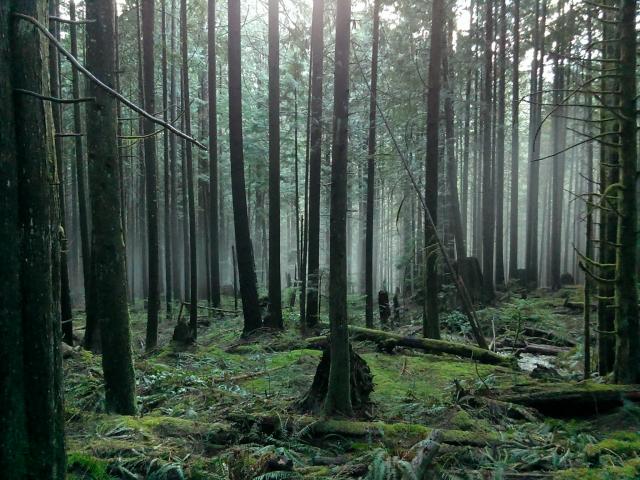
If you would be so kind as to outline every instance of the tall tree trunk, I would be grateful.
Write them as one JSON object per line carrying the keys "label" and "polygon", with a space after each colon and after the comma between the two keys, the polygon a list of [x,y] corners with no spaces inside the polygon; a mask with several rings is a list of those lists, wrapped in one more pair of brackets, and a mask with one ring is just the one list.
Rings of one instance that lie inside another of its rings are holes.
{"label": "tall tree trunk", "polygon": [[500,31],[497,73],[498,78],[497,95],[496,142],[496,161],[494,178],[496,191],[495,200],[496,204],[495,209],[495,281],[497,285],[504,285],[505,281],[504,266],[504,213],[505,145],[505,96],[506,74],[506,34],[507,30],[506,9],[506,0],[500,0]]}
{"label": "tall tree trunk", "polygon": [[[101,346],[99,326],[94,314],[93,297],[91,291],[91,263],[90,238],[87,207],[88,202],[85,179],[85,157],[83,139],[78,135],[75,139],[75,152],[76,180],[78,191],[78,206],[80,229],[82,265],[83,272],[86,322],[84,346],[95,352],[100,350]],[[71,54],[78,59],[78,51],[77,24],[71,23],[70,30]],[[74,132],[82,131],[81,103],[74,103],[73,110]],[[74,98],[81,98],[80,81],[77,69],[72,69],[72,89]],[[75,1],[71,0],[69,4],[70,18],[72,22],[76,21]]]}
{"label": "tall tree trunk", "polygon": [[377,90],[378,72],[379,30],[379,20],[380,0],[374,0],[373,11],[373,29],[370,96],[369,115],[369,123],[367,171],[366,218],[365,247],[365,294],[366,298],[365,317],[367,327],[373,328],[373,240],[375,169],[376,141]]}
{"label": "tall tree trunk", "polygon": [[[175,285],[173,283],[173,250],[173,244],[171,224],[171,193],[170,138],[172,134],[165,130],[163,137],[164,203],[164,254],[165,276],[165,295],[166,311],[167,317],[170,317],[172,312],[172,305]],[[174,120],[169,114],[170,110],[169,108],[168,61],[167,26],[166,21],[168,16],[166,0],[162,0],[161,6],[162,10],[161,23],[162,55],[162,89],[163,121],[169,122]]]}
{"label": "tall tree trunk", "polygon": [[[120,215],[121,203],[116,136],[117,126],[115,99],[92,83],[87,92],[96,100],[87,106],[87,139],[89,162],[89,182],[91,193],[92,235],[92,284],[101,288],[95,288],[95,312],[101,328],[106,409],[110,412],[128,415],[135,414],[135,382],[132,358],[126,285],[125,249],[122,239],[122,229]],[[115,2],[111,0],[86,0],[86,17],[97,21],[87,25],[87,66],[97,78],[108,85],[114,85],[115,59],[114,36]]]}
{"label": "tall tree trunk", "polygon": [[514,37],[513,44],[512,77],[512,121],[511,144],[511,189],[510,212],[510,232],[509,255],[509,278],[512,279],[516,276],[518,267],[519,199],[519,156],[520,152],[519,143],[519,122],[520,84],[519,80],[520,72],[519,66],[520,60],[520,0],[514,0],[513,9],[513,33]]}
{"label": "tall tree trunk", "polygon": [[[189,282],[190,316],[189,325],[192,337],[197,339],[197,313],[198,291],[197,258],[196,220],[194,176],[192,146],[190,142],[185,142],[185,152],[187,181],[186,182],[188,199],[189,239]],[[189,74],[188,37],[187,10],[187,0],[181,0],[180,16],[181,34],[182,80],[182,84],[185,130],[186,135],[191,136],[191,116]]]}
{"label": "tall tree trunk", "polygon": [[[560,64],[560,60],[556,57],[554,67],[554,102],[556,109],[552,118],[553,144],[553,152],[558,154],[553,158],[552,173],[552,198],[550,211],[551,215],[551,241],[548,262],[549,283],[553,290],[558,290],[561,286],[560,282],[561,266],[562,234],[563,201],[565,168],[565,154],[560,152],[565,149],[566,139],[566,130],[563,117],[566,113],[560,103],[565,95],[563,91],[565,87],[564,74],[564,66]],[[561,53],[563,48],[559,46]],[[564,5],[561,1],[560,6]]]}
{"label": "tall tree trunk", "polygon": [[271,328],[283,329],[281,289],[280,245],[280,114],[279,33],[279,5],[278,0],[269,0],[269,57],[268,61],[269,79],[269,224],[268,269],[269,315],[266,322]]}
{"label": "tall tree trunk", "polygon": [[[159,268],[160,264],[159,251],[157,180],[156,147],[153,122],[146,118],[143,123],[145,159],[147,231],[148,251],[148,295],[146,341],[146,347],[147,351],[154,349],[157,345],[158,329],[158,318],[160,307],[160,285]],[[155,63],[154,52],[155,10],[154,0],[142,0],[142,20],[143,54],[144,107],[147,112],[155,113]]]}
{"label": "tall tree trunk", "polygon": [[347,212],[348,119],[349,105],[349,68],[351,9],[350,0],[338,0],[336,6],[336,28],[334,94],[333,134],[331,180],[330,245],[330,267],[329,294],[331,301],[329,306],[330,332],[331,337],[330,348],[331,359],[327,394],[324,407],[325,414],[352,415],[350,349],[348,326],[347,294],[346,222]]}
{"label": "tall tree trunk", "polygon": [[620,82],[620,187],[618,193],[618,221],[615,295],[616,311],[615,321],[616,337],[616,357],[614,371],[616,382],[631,384],[640,383],[640,338],[637,281],[637,207],[636,190],[637,168],[637,119],[636,53],[637,43],[636,20],[636,0],[619,0],[620,14],[619,27],[620,49],[620,62],[619,66]]}
{"label": "tall tree trunk", "polygon": [[320,211],[320,201],[322,130],[322,96],[324,41],[323,34],[324,0],[313,0],[311,44],[311,59],[312,63],[311,80],[310,150],[309,168],[308,211],[307,219],[308,237],[307,267],[308,271],[305,325],[309,328],[313,328],[318,324],[319,274]]}
{"label": "tall tree trunk", "polygon": [[485,14],[485,41],[483,87],[481,94],[481,120],[483,127],[483,142],[482,161],[483,165],[482,180],[482,249],[483,295],[485,301],[490,302],[494,300],[494,243],[495,213],[493,176],[492,139],[492,97],[493,69],[492,60],[493,54],[491,46],[494,40],[493,25],[493,2],[487,0]]}
{"label": "tall tree trunk", "polygon": [[454,107],[453,103],[454,91],[452,73],[449,67],[448,57],[452,58],[454,53],[453,46],[453,36],[454,26],[452,20],[449,21],[447,44],[447,55],[443,60],[443,65],[446,88],[446,94],[444,102],[445,126],[446,150],[446,174],[447,188],[450,198],[448,214],[452,226],[451,228],[455,243],[456,258],[461,259],[466,257],[466,252],[463,227],[460,211],[460,206],[458,194],[457,173],[457,164],[455,152],[455,148]]}
{"label": "tall tree trunk", "polygon": [[429,65],[427,103],[426,148],[425,171],[425,194],[426,206],[428,210],[427,215],[431,215],[433,223],[425,219],[425,247],[427,252],[426,259],[425,284],[425,308],[423,316],[423,337],[440,339],[440,332],[438,308],[438,295],[439,283],[437,267],[437,232],[439,153],[439,134],[440,102],[442,71],[442,60],[444,45],[444,25],[445,21],[444,6],[444,0],[434,0],[432,9],[431,35]]}
{"label": "tall tree trunk", "polygon": [[209,197],[210,204],[209,215],[209,223],[211,295],[212,307],[220,307],[220,282],[219,249],[218,201],[219,191],[218,167],[217,114],[216,51],[216,43],[215,12],[216,4],[215,0],[208,0],[208,87],[209,109]]}
{"label": "tall tree trunk", "polygon": [[229,29],[228,46],[229,78],[228,82],[229,94],[229,123],[230,145],[231,179],[235,235],[237,252],[238,268],[244,318],[243,335],[248,335],[262,326],[262,320],[258,302],[257,283],[253,251],[250,234],[248,213],[247,209],[244,170],[242,119],[241,74],[241,37],[240,0],[230,0],[228,4],[228,21]]}
{"label": "tall tree trunk", "polygon": [[[180,273],[179,238],[178,205],[178,177],[177,154],[177,140],[175,135],[169,135],[170,178],[171,200],[170,212],[171,222],[171,238],[172,276],[173,294],[176,299],[184,298],[184,294],[181,287],[182,283],[182,279]],[[170,89],[170,106],[169,110],[172,121],[176,121],[177,111],[176,60],[175,62],[176,54],[176,17],[175,13],[176,7],[176,0],[171,0],[171,6],[170,12],[171,20],[170,54],[171,62],[169,75]]]}
{"label": "tall tree trunk", "polygon": [[[65,193],[65,175],[63,141],[62,137],[56,135],[55,140],[56,167],[58,176],[57,181],[58,185],[57,194],[61,229],[59,235],[61,244],[60,249],[60,316],[64,342],[73,346],[72,310],[69,281],[67,246],[67,239]],[[51,95],[55,97],[61,98],[60,71],[60,65],[58,51],[51,43],[49,49],[49,76]],[[55,132],[61,132],[63,128],[62,121],[62,109],[60,104],[52,103],[53,127]],[[59,4],[57,0],[49,0],[49,16],[59,16]],[[59,25],[54,21],[50,21],[50,28],[56,38],[60,38]]]}
{"label": "tall tree trunk", "polygon": [[[603,376],[614,370],[615,354],[615,312],[614,301],[615,289],[613,283],[616,271],[610,266],[616,263],[616,250],[615,245],[617,234],[617,216],[613,211],[616,206],[615,198],[603,198],[609,186],[619,182],[619,150],[612,145],[600,145],[600,187],[601,203],[606,207],[600,211],[599,239],[599,263],[609,266],[600,269],[600,276],[607,280],[598,284],[598,328],[599,332],[598,349],[599,373]],[[603,73],[609,73],[611,61],[617,61],[620,57],[617,29],[613,23],[616,19],[611,9],[605,9],[604,18],[607,23],[603,23],[603,58],[605,62],[602,68]],[[606,141],[614,143],[619,141],[617,133],[620,128],[617,117],[604,108],[600,115],[601,120],[600,129]],[[603,91],[615,92],[620,88],[619,79],[604,79],[601,84]],[[617,95],[609,93],[602,96],[606,106],[615,107],[618,101]],[[617,0],[607,0],[605,6],[616,7]]]}
{"label": "tall tree trunk", "polygon": [[544,69],[544,41],[545,37],[547,0],[536,0],[535,16],[536,26],[534,33],[534,55],[532,63],[531,80],[531,105],[529,145],[529,172],[527,201],[526,260],[525,258],[526,282],[528,286],[535,287],[538,283],[538,232],[539,228],[538,215],[538,204],[540,181],[539,175],[540,163],[536,160],[540,155],[540,135],[536,135],[541,116],[543,94],[537,92],[543,88],[542,81]]}

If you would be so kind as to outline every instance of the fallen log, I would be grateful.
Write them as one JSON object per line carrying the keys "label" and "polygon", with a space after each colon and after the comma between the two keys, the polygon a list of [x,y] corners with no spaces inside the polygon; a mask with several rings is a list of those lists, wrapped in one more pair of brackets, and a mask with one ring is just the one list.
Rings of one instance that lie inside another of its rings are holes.
{"label": "fallen log", "polygon": [[563,353],[569,352],[570,348],[551,345],[540,344],[526,343],[524,347],[519,349],[518,352],[523,353],[529,353],[542,355],[549,356],[557,356]]}
{"label": "fallen log", "polygon": [[[364,438],[377,441],[389,448],[407,449],[430,436],[435,429],[418,424],[398,423],[390,424],[379,421],[370,422],[346,420],[326,419],[310,416],[288,417],[276,415],[250,415],[242,413],[238,413],[230,416],[230,420],[241,426],[237,431],[248,431],[252,428],[256,428],[264,433],[272,435],[278,432],[303,437],[319,438],[337,435],[348,438]],[[479,447],[505,444],[509,439],[492,432],[477,432],[457,430],[439,430],[441,434],[440,443],[458,446],[474,446]]]}
{"label": "fallen log", "polygon": [[412,461],[411,464],[414,470],[416,478],[420,480],[428,480],[433,477],[432,464],[440,449],[440,442],[442,438],[442,433],[438,430],[433,430],[428,438],[414,446],[417,451],[416,455]]}
{"label": "fallen log", "polygon": [[[390,352],[397,347],[413,348],[432,354],[450,354],[474,360],[480,363],[513,367],[514,363],[511,358],[475,346],[441,340],[413,337],[407,337],[393,333],[354,326],[348,326],[352,340],[365,340],[375,342],[385,351]],[[327,342],[326,337],[314,337],[307,340],[309,346],[315,348]]]}
{"label": "fallen log", "polygon": [[525,389],[514,394],[501,394],[499,397],[501,401],[525,406],[536,410],[542,414],[548,416],[564,418],[573,418],[586,417],[607,412],[623,406],[625,401],[640,402],[640,386],[636,385],[627,386],[621,385],[581,384],[561,384],[557,386],[551,385],[547,388],[537,388]]}

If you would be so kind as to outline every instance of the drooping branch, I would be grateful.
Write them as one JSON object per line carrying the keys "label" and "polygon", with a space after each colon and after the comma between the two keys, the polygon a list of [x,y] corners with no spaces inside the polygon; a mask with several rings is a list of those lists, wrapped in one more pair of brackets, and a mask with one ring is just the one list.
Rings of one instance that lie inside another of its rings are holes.
{"label": "drooping branch", "polygon": [[34,18],[20,13],[13,13],[15,17],[26,21],[32,24],[46,36],[49,40],[69,61],[75,68],[86,76],[91,81],[99,87],[131,109],[154,123],[162,126],[176,135],[206,151],[207,147],[192,137],[186,134],[164,121],[147,112],[101,81],[80,63],[55,37],[47,28]]}

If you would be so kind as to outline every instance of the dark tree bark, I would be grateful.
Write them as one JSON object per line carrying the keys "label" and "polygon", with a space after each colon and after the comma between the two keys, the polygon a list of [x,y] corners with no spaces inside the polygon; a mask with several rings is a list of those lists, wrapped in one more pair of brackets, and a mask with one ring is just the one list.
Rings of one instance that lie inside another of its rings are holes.
{"label": "dark tree bark", "polygon": [[269,314],[265,322],[270,328],[283,329],[281,289],[280,248],[280,114],[279,33],[279,5],[278,0],[269,0],[269,58],[268,62],[269,78],[269,224],[268,269]]}
{"label": "dark tree bark", "polygon": [[[72,307],[70,293],[67,248],[66,209],[65,200],[65,177],[63,141],[63,137],[55,136],[55,144],[57,179],[58,187],[57,191],[60,222],[61,229],[59,233],[60,245],[60,318],[62,327],[63,339],[68,345],[73,345]],[[58,50],[50,43],[49,48],[49,75],[51,95],[61,99],[60,70]],[[52,102],[53,122],[54,132],[62,132],[62,113],[61,104]],[[49,0],[49,16],[59,16],[59,4],[57,0]],[[50,24],[50,29],[58,40],[60,37],[59,25],[53,20]]]}
{"label": "dark tree bark", "polygon": [[451,227],[455,243],[456,258],[461,259],[466,257],[466,252],[463,227],[460,211],[457,180],[457,164],[455,152],[455,144],[454,109],[453,100],[454,96],[453,83],[453,73],[449,67],[448,57],[453,57],[453,35],[454,27],[453,22],[449,20],[447,43],[447,55],[443,60],[443,65],[445,80],[446,95],[444,101],[446,152],[446,179],[448,192],[450,199],[448,213],[450,217]]}
{"label": "dark tree bark", "polygon": [[[115,99],[91,82],[88,93],[96,100],[87,107],[87,139],[89,163],[89,182],[91,193],[92,235],[92,277],[91,284],[100,287],[95,289],[95,313],[101,328],[106,409],[116,413],[130,415],[135,413],[135,382],[132,358],[127,301],[125,255],[120,215],[121,203],[116,135],[117,127]],[[86,0],[86,17],[97,21],[87,25],[87,66],[94,75],[109,86],[114,85],[115,59],[114,34],[115,4],[113,0]]]}
{"label": "dark tree bark", "polygon": [[[614,297],[615,293],[614,282],[615,272],[611,265],[616,263],[616,252],[615,245],[617,234],[617,216],[611,207],[616,207],[615,199],[607,198],[601,198],[601,203],[606,207],[600,211],[599,237],[599,263],[610,266],[600,269],[600,276],[607,281],[598,283],[598,358],[600,375],[606,375],[614,370],[615,354],[615,318]],[[603,196],[609,186],[619,182],[619,149],[609,145],[601,145],[600,152],[600,195]],[[602,36],[604,41],[603,48],[603,58],[606,62],[602,67],[603,73],[607,73],[611,69],[610,62],[620,59],[619,45],[616,28],[614,24],[615,16],[610,9],[605,9],[604,18],[608,23],[603,24]],[[604,108],[600,115],[601,120],[600,128],[605,140],[614,143],[619,140],[616,134],[620,127],[616,116]],[[618,79],[605,79],[601,82],[602,90],[612,92],[617,91],[620,87]],[[616,94],[604,94],[603,100],[607,106],[615,106],[618,100]],[[605,5],[609,7],[616,7],[616,0],[607,0]]]}
{"label": "dark tree bark", "polygon": [[[552,117],[553,145],[553,152],[559,152],[552,160],[552,195],[550,212],[551,216],[550,235],[551,235],[548,262],[549,283],[554,291],[560,289],[562,225],[565,166],[565,156],[562,152],[566,145],[566,126],[563,118],[566,114],[566,109],[559,105],[565,95],[562,90],[565,88],[564,67],[557,57],[554,63],[554,103],[557,107]],[[563,46],[559,45],[559,51],[563,52]]]}
{"label": "dark tree bark", "polygon": [[[90,237],[88,221],[88,195],[85,178],[85,157],[83,139],[80,135],[75,140],[75,153],[76,181],[78,192],[78,209],[80,229],[81,251],[84,287],[86,325],[84,343],[85,347],[95,352],[100,350],[101,346],[99,327],[95,318],[93,306],[93,297],[91,293],[91,266]],[[78,43],[77,24],[71,23],[70,29],[71,54],[78,59]],[[82,131],[81,103],[74,103],[73,113],[74,132]],[[81,98],[79,73],[77,69],[72,69],[72,89],[74,98]],[[69,4],[70,19],[75,23],[76,17],[75,1],[71,0]]]}
{"label": "dark tree bark", "polygon": [[520,86],[519,77],[520,73],[519,69],[520,55],[520,0],[514,0],[513,9],[513,33],[514,37],[513,44],[512,77],[512,121],[511,144],[511,190],[510,213],[510,232],[509,255],[509,278],[512,279],[516,276],[518,268],[518,237],[519,227],[518,223],[519,213],[519,140],[519,118]]}
{"label": "dark tree bark", "polygon": [[[163,137],[164,202],[164,253],[165,275],[165,300],[167,317],[171,317],[175,286],[173,283],[173,243],[171,223],[171,202],[172,198],[171,193],[170,137],[174,136],[165,130]],[[168,16],[166,0],[162,0],[161,6],[162,10],[161,22],[162,54],[162,93],[163,119],[166,123],[170,121],[169,111],[168,59],[167,28],[166,21]]]}
{"label": "dark tree bark", "polygon": [[[14,102],[7,112],[15,117],[3,120],[11,128],[15,128],[15,137],[10,133],[6,144],[15,148],[13,152],[2,150],[3,159],[8,154],[7,173],[16,173],[17,191],[4,182],[2,188],[18,197],[3,197],[12,200],[17,199],[17,213],[7,212],[9,220],[17,220],[20,249],[13,253],[19,263],[19,279],[6,292],[19,288],[20,315],[6,320],[13,323],[21,321],[21,327],[10,327],[17,332],[22,331],[22,352],[19,338],[9,351],[22,363],[23,379],[27,445],[21,443],[24,417],[18,417],[8,435],[18,435],[16,448],[26,447],[26,452],[14,451],[18,456],[26,454],[26,478],[65,479],[65,467],[62,391],[62,370],[60,350],[61,332],[59,317],[59,271],[56,266],[60,259],[59,235],[60,221],[57,210],[56,161],[53,139],[53,123],[51,105],[29,95],[13,93]],[[10,63],[0,70],[0,77],[12,75],[11,83],[5,86],[48,94],[49,80],[47,73],[47,43],[36,28],[20,19],[13,18],[1,38],[10,39],[6,59]],[[27,15],[47,25],[47,2],[43,0],[17,0],[9,4],[11,12]],[[9,393],[14,394],[14,388],[22,386],[19,377],[17,385],[11,385]],[[9,13],[3,5],[0,10],[9,22]],[[5,411],[4,415],[13,415],[12,411]],[[19,458],[17,468],[22,466]],[[11,166],[17,166],[17,173]]]}
{"label": "dark tree bark", "polygon": [[495,296],[494,287],[494,245],[495,211],[493,176],[492,135],[492,95],[493,73],[493,54],[491,46],[494,39],[493,26],[493,2],[486,0],[485,21],[485,40],[483,85],[481,93],[481,122],[483,126],[482,173],[482,248],[483,294],[485,302],[492,302]]}
{"label": "dark tree bark", "polygon": [[504,206],[505,154],[505,96],[506,74],[506,34],[507,30],[506,9],[506,0],[500,0],[500,30],[498,60],[496,76],[498,77],[497,96],[496,141],[496,161],[494,178],[495,182],[495,281],[496,285],[504,285],[505,281],[504,266],[504,243],[503,239],[504,231],[504,217],[503,210]]}
{"label": "dark tree bark", "polygon": [[538,220],[539,178],[540,163],[536,160],[540,155],[540,136],[535,134],[541,119],[541,113],[543,94],[537,92],[542,89],[542,80],[546,23],[547,0],[537,0],[535,9],[534,52],[531,73],[531,97],[529,147],[529,163],[527,201],[527,217],[525,262],[526,280],[527,286],[534,287],[538,285],[538,234],[539,224]]}
{"label": "dark tree bark", "polygon": [[231,180],[235,233],[239,279],[244,319],[243,335],[248,335],[263,326],[258,299],[257,284],[253,251],[250,234],[245,185],[242,122],[241,61],[241,33],[240,0],[230,0],[228,4],[228,22],[229,28],[228,47],[229,77],[228,81],[229,95],[229,124],[230,146]]}
{"label": "dark tree bark", "polygon": [[349,70],[351,7],[350,0],[338,0],[336,6],[336,31],[335,54],[333,133],[331,180],[330,245],[330,266],[329,293],[331,300],[329,307],[331,340],[330,347],[330,355],[331,361],[327,394],[324,407],[324,413],[330,415],[336,414],[351,415],[353,411],[350,386],[351,366],[347,306],[347,268],[346,245],[347,193],[348,136],[349,90]]}
{"label": "dark tree bark", "polygon": [[373,328],[373,238],[375,177],[376,131],[377,97],[379,39],[379,20],[380,0],[374,0],[373,13],[373,30],[372,51],[369,120],[368,153],[367,164],[366,222],[365,241],[365,294],[366,298],[365,317],[367,327]]}
{"label": "dark tree bark", "polygon": [[306,311],[305,324],[307,328],[313,328],[318,324],[319,274],[320,211],[320,200],[322,129],[322,106],[324,38],[323,37],[324,0],[314,0],[313,6],[311,42],[311,108],[309,133],[310,139],[308,193],[307,238],[307,260]]}
{"label": "dark tree bark", "polygon": [[636,50],[637,46],[636,17],[636,0],[619,0],[620,16],[619,22],[620,56],[619,72],[620,76],[620,186],[618,194],[618,204],[617,259],[615,292],[616,312],[615,323],[616,333],[616,357],[614,371],[616,381],[620,383],[633,384],[640,382],[640,341],[637,279],[637,207],[636,190],[637,168],[637,119],[636,99],[637,95],[636,76]]}
{"label": "dark tree bark", "polygon": [[212,307],[220,307],[220,280],[219,251],[218,198],[219,194],[218,165],[217,112],[216,56],[215,0],[209,0],[208,5],[208,87],[209,109],[209,197],[210,204],[209,213],[209,224],[211,295]]}
{"label": "dark tree bark", "polygon": [[[148,295],[146,341],[147,352],[156,347],[158,334],[158,319],[160,307],[160,284],[159,267],[160,263],[159,248],[157,173],[156,148],[155,135],[153,135],[154,125],[149,119],[145,119],[143,123],[146,186],[146,201],[148,256]],[[144,91],[144,107],[147,112],[155,113],[155,63],[154,52],[155,8],[154,0],[142,0],[143,71]]]}
{"label": "dark tree bark", "polygon": [[445,21],[444,0],[434,0],[432,10],[431,34],[427,100],[426,152],[425,167],[425,195],[426,207],[430,213],[433,224],[425,217],[425,247],[427,251],[425,277],[425,309],[423,317],[423,335],[427,338],[440,339],[440,332],[438,306],[438,296],[439,283],[437,267],[437,230],[439,157],[439,134],[440,102],[442,71],[442,62],[444,46],[444,27]]}
{"label": "dark tree bark", "polygon": [[[3,113],[3,119],[0,124],[0,205],[0,288],[0,370],[0,421],[0,471],[9,478],[21,479],[25,477],[29,463],[27,456],[28,450],[27,425],[24,384],[29,379],[25,377],[23,357],[22,297],[20,287],[21,248],[20,244],[21,236],[18,211],[18,158],[16,140],[16,124],[12,75],[12,46],[10,42],[11,24],[16,20],[11,17],[12,9],[11,2],[0,2],[0,109]],[[35,98],[32,105],[37,106]]]}
{"label": "dark tree bark", "polygon": [[[172,276],[173,294],[176,299],[184,298],[184,293],[181,287],[182,285],[179,250],[178,247],[179,233],[178,210],[178,183],[177,140],[175,135],[169,135],[170,178],[171,200],[170,212],[171,222],[171,236]],[[175,60],[176,56],[176,0],[171,0],[171,6],[170,12],[171,20],[170,51],[171,64],[169,73],[170,103],[170,111],[171,119],[175,122],[177,115],[177,105],[176,64]]]}
{"label": "dark tree bark", "polygon": [[[190,142],[185,142],[186,176],[186,181],[188,200],[189,236],[189,284],[190,314],[189,325],[193,339],[197,338],[197,313],[198,291],[196,221],[194,178],[192,146]],[[183,113],[185,125],[185,133],[191,137],[190,89],[189,84],[189,66],[187,24],[187,0],[181,0],[180,9],[181,43],[182,71],[182,83]]]}

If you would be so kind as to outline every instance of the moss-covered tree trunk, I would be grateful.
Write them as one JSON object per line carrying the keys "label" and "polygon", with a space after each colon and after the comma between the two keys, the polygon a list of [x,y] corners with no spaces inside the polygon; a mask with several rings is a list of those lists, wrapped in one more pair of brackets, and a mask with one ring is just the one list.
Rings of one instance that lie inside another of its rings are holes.
{"label": "moss-covered tree trunk", "polygon": [[[14,97],[15,129],[17,164],[18,223],[21,245],[19,253],[20,265],[20,277],[19,282],[23,339],[24,397],[28,441],[27,456],[27,478],[64,479],[65,465],[62,400],[60,341],[61,337],[56,286],[59,282],[59,271],[53,266],[59,259],[58,233],[60,227],[56,209],[57,189],[55,185],[56,171],[52,112],[49,104],[29,95],[15,93]],[[50,86],[47,71],[47,43],[36,28],[22,19],[12,18],[11,46],[13,87],[48,95]],[[47,25],[47,2],[43,0],[17,0],[12,3],[14,12],[30,16]]]}
{"label": "moss-covered tree trunk", "polygon": [[617,382],[631,384],[640,383],[640,342],[637,279],[637,214],[636,191],[637,167],[636,55],[637,35],[635,25],[637,0],[621,0],[619,4],[620,12],[619,28],[620,48],[620,130],[620,187],[618,193],[618,219],[615,297],[616,309],[615,323],[616,335],[616,355],[614,373]]}
{"label": "moss-covered tree trunk", "polygon": [[11,24],[16,20],[11,17],[11,3],[3,0],[0,4],[0,110],[4,118],[0,122],[0,201],[0,289],[0,371],[0,453],[0,471],[8,478],[23,479],[26,471],[27,436],[24,397],[23,344],[21,314],[21,289],[16,287],[20,280],[20,232],[18,222],[18,161],[16,149],[13,82],[11,77],[12,63],[12,52],[9,35]]}
{"label": "moss-covered tree trunk", "polygon": [[[135,414],[135,382],[132,357],[126,284],[125,249],[120,214],[121,202],[116,134],[117,130],[116,100],[91,82],[88,93],[96,100],[87,106],[88,175],[91,194],[92,235],[92,285],[95,289],[95,314],[101,329],[106,408],[110,411],[122,414]],[[115,32],[114,28],[115,4],[114,0],[86,0],[86,17],[97,21],[87,24],[87,66],[98,79],[112,87],[115,81]]]}
{"label": "moss-covered tree trunk", "polygon": [[331,181],[330,236],[330,267],[329,290],[330,299],[329,307],[331,340],[330,349],[331,361],[327,394],[323,411],[328,415],[337,414],[349,415],[353,414],[350,383],[351,374],[350,365],[350,351],[347,306],[347,274],[346,241],[348,138],[349,88],[349,69],[351,6],[350,0],[338,0],[336,7],[336,31],[335,54],[333,133]]}

